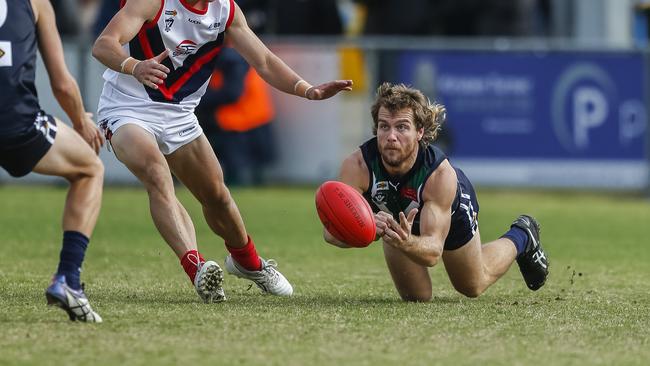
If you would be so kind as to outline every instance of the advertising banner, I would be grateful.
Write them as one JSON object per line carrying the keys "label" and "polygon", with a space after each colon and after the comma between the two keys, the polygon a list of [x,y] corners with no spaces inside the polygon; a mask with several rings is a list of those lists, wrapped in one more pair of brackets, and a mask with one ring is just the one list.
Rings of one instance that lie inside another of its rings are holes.
{"label": "advertising banner", "polygon": [[[632,52],[555,52],[509,51],[408,51],[401,54],[398,64],[400,80],[421,89],[431,98],[447,106],[447,123],[443,142],[449,155],[477,168],[483,180],[490,183],[509,184],[610,187],[615,188],[640,188],[647,184],[646,150],[647,146],[646,75],[644,54]],[[487,172],[505,170],[510,173],[497,177]]]}

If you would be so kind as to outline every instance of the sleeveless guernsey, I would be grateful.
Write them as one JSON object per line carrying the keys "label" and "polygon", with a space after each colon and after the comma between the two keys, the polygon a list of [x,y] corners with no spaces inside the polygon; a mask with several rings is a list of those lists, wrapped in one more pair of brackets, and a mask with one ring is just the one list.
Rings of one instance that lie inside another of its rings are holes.
{"label": "sleeveless guernsey", "polygon": [[156,56],[166,49],[170,51],[169,57],[161,62],[171,70],[160,89],[155,90],[143,85],[132,76],[107,69],[104,75],[105,82],[98,109],[98,119],[118,116],[131,117],[145,121],[189,120],[194,118],[193,113],[206,89],[213,70],[214,60],[221,49],[226,30],[233,20],[235,8],[233,0],[218,0],[208,3],[206,10],[198,10],[193,8],[183,0],[161,0],[161,6],[155,18],[150,23],[145,23],[135,38],[123,46],[125,51],[132,57],[143,60]]}

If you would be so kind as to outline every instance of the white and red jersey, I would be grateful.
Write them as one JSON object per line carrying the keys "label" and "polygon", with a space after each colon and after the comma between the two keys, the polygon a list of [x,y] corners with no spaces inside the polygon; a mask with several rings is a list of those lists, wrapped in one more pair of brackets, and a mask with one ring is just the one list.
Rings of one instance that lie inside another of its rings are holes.
{"label": "white and red jersey", "polygon": [[205,92],[213,69],[215,57],[220,51],[224,41],[225,31],[233,20],[235,9],[234,0],[217,0],[208,3],[206,10],[196,10],[184,0],[161,0],[161,6],[155,18],[150,22],[144,24],[135,38],[122,47],[132,57],[139,60],[149,59],[168,49],[170,56],[161,62],[171,70],[164,82],[157,90],[144,86],[132,76],[107,69],[103,75],[105,82],[98,108],[98,120],[119,116],[132,117],[145,120],[154,119],[160,120],[193,118],[193,112]]}

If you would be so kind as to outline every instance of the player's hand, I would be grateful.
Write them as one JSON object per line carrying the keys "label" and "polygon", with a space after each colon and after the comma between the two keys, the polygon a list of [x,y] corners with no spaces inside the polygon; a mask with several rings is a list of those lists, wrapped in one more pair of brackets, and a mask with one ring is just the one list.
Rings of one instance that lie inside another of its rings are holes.
{"label": "player's hand", "polygon": [[133,69],[132,73],[135,78],[144,85],[157,90],[159,85],[163,83],[170,71],[169,69],[161,63],[169,54],[169,50],[166,50],[154,57],[137,63]]}
{"label": "player's hand", "polygon": [[95,152],[97,155],[104,143],[104,139],[101,132],[94,122],[92,118],[92,113],[86,112],[81,124],[74,126],[75,131],[80,134],[82,138],[86,141]]}
{"label": "player's hand", "polygon": [[384,242],[396,248],[402,248],[409,245],[411,237],[411,230],[414,219],[418,211],[419,210],[415,208],[410,211],[407,216],[401,211],[399,215],[400,222],[398,224],[392,217],[387,221],[388,227],[385,229],[383,238]]}
{"label": "player's hand", "polygon": [[325,241],[330,244],[337,247],[347,249],[352,248],[352,247],[341,241],[337,239],[324,227],[323,229],[323,233]]}
{"label": "player's hand", "polygon": [[313,86],[308,89],[305,94],[306,98],[312,100],[318,100],[327,99],[335,95],[341,91],[351,91],[353,83],[352,80],[335,80],[317,86]]}
{"label": "player's hand", "polygon": [[392,217],[391,215],[383,211],[380,211],[374,215],[376,227],[376,236],[375,240],[377,240],[383,236],[385,232],[386,228],[388,228],[388,220],[393,218]]}

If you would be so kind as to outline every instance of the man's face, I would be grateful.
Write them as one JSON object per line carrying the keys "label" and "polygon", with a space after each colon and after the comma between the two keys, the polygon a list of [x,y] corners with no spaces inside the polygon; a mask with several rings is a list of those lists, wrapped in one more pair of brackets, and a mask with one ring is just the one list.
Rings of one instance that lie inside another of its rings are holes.
{"label": "man's face", "polygon": [[423,130],[416,129],[413,112],[410,108],[405,108],[391,113],[382,106],[378,112],[377,138],[379,151],[385,164],[394,168],[403,168],[410,169],[410,167],[402,167],[401,165],[417,154],[417,148],[419,141],[423,135]]}

